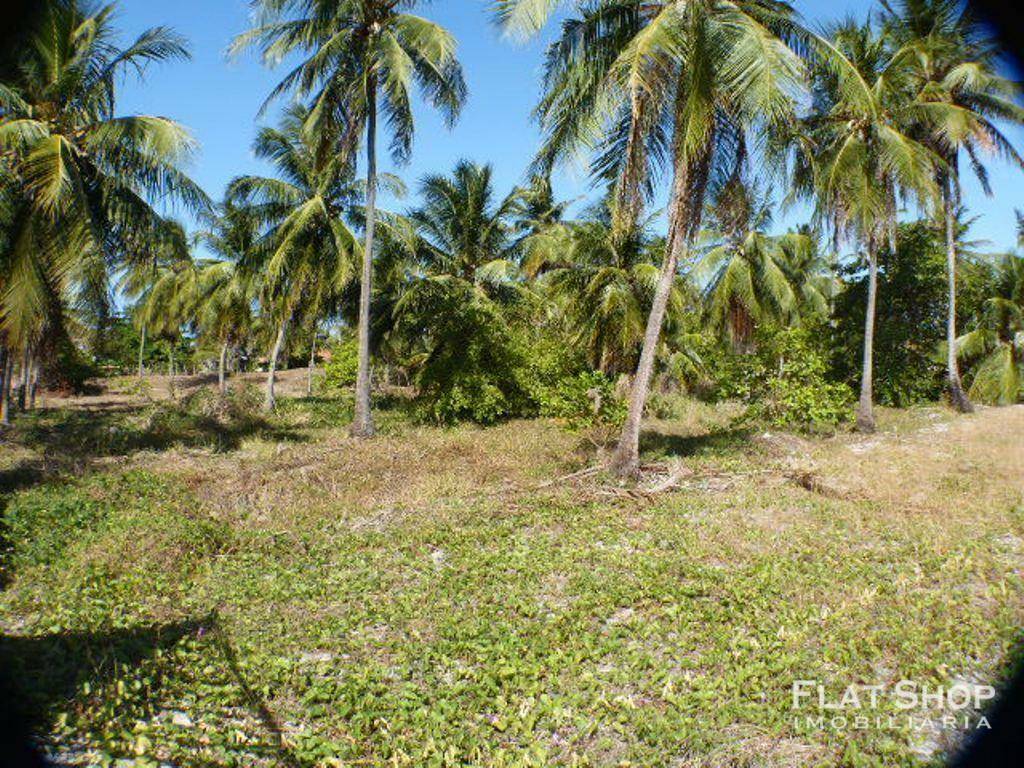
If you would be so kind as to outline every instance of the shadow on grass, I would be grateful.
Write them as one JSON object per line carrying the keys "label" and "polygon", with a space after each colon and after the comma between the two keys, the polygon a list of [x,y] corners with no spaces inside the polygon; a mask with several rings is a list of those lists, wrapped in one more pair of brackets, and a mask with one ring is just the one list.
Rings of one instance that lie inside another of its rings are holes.
{"label": "shadow on grass", "polygon": [[308,439],[302,433],[276,424],[261,415],[247,414],[225,418],[190,411],[183,405],[160,404],[156,406],[119,406],[74,410],[42,411],[23,415],[7,436],[11,441],[36,450],[39,456],[24,460],[0,471],[0,496],[34,486],[49,478],[63,474],[81,475],[91,470],[97,461],[147,450],[160,451],[174,447],[208,448],[220,453],[237,450],[245,439],[257,436],[276,441],[300,442]]}
{"label": "shadow on grass", "polygon": [[[0,723],[4,728],[2,748],[10,754],[18,750],[25,756],[17,765],[45,765],[32,757],[32,745],[49,731],[58,712],[69,710],[86,683],[92,691],[98,692],[131,669],[152,663],[186,637],[205,638],[213,643],[246,704],[269,735],[269,745],[259,748],[273,753],[274,763],[292,768],[307,768],[309,762],[298,759],[285,742],[282,727],[271,710],[242,675],[235,652],[213,613],[201,619],[164,624],[156,624],[92,633],[61,633],[33,636],[0,636]],[[176,669],[164,663],[153,678],[144,707],[154,708],[161,683],[166,683]]]}
{"label": "shadow on grass", "polygon": [[950,768],[988,768],[992,766],[1018,766],[1024,753],[1024,635],[1021,635],[1009,656],[1009,660],[1005,667],[1005,676],[1003,684],[997,688],[997,695],[983,713],[988,727],[979,726],[967,730],[966,736],[960,747],[950,758],[947,764]]}
{"label": "shadow on grass", "polygon": [[643,431],[640,440],[640,453],[646,458],[657,458],[673,456],[685,457],[727,454],[747,448],[752,432],[749,428],[732,427],[699,435],[682,435],[651,430]]}

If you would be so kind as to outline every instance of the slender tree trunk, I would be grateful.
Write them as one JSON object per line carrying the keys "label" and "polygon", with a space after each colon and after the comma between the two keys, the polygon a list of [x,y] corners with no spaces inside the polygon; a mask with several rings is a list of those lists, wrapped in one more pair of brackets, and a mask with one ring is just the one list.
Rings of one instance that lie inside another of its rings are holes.
{"label": "slender tree trunk", "polygon": [[877,284],[877,258],[874,234],[868,237],[868,290],[865,323],[862,374],[859,403],[856,418],[856,427],[858,431],[865,433],[875,432],[875,421],[873,413],[873,347],[875,324]]}
{"label": "slender tree trunk", "polygon": [[315,359],[316,348],[317,330],[315,322],[312,336],[309,363],[307,374],[307,397],[312,397],[313,389],[313,381],[316,357]]}
{"label": "slender tree trunk", "polygon": [[276,406],[275,388],[277,364],[281,349],[284,343],[287,327],[290,318],[287,314],[282,321],[273,346],[268,368],[268,374],[264,407],[266,411],[273,411]]}
{"label": "slender tree trunk", "polygon": [[628,412],[610,467],[615,474],[623,477],[636,475],[639,465],[639,440],[644,410],[653,372],[658,342],[679,260],[686,247],[687,233],[686,209],[689,196],[689,168],[681,163],[677,168],[673,185],[672,209],[670,213],[670,229],[666,252],[647,322],[640,357],[630,393]]}
{"label": "slender tree trunk", "polygon": [[36,406],[37,393],[40,374],[41,362],[37,357],[33,362],[29,392],[29,409],[34,410]]}
{"label": "slender tree trunk", "polygon": [[11,381],[13,373],[13,355],[10,349],[5,349],[4,353],[2,369],[2,382],[0,382],[0,424],[7,426],[11,424]]}
{"label": "slender tree trunk", "polygon": [[30,349],[27,344],[23,351],[20,370],[20,381],[17,394],[18,410],[24,412],[27,406],[27,400],[31,363],[32,359]]}
{"label": "slender tree trunk", "polygon": [[375,430],[372,418],[370,397],[371,383],[369,329],[375,219],[376,185],[376,81],[374,76],[370,75],[367,82],[367,101],[368,105],[367,128],[367,184],[366,207],[366,232],[361,279],[358,328],[358,363],[355,393],[355,410],[350,432],[352,436],[365,438],[373,435]]}
{"label": "slender tree trunk", "polygon": [[144,353],[146,340],[147,328],[146,323],[143,322],[141,330],[138,357],[138,378],[142,378],[144,375]]}
{"label": "slender tree trunk", "polygon": [[226,393],[226,363],[228,352],[228,344],[226,340],[222,344],[219,357],[218,368],[218,385],[220,394],[223,395]]}
{"label": "slender tree trunk", "polygon": [[947,262],[948,298],[947,337],[947,379],[950,401],[953,407],[961,413],[972,413],[974,408],[963,388],[958,367],[956,339],[956,304],[957,300],[956,281],[956,269],[957,259],[955,225],[955,213],[953,204],[954,182],[951,177],[946,182],[943,192]]}

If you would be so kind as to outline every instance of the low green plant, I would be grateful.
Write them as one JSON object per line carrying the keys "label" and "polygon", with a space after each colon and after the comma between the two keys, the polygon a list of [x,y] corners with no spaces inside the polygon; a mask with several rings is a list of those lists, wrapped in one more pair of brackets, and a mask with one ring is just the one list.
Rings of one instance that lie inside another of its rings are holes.
{"label": "low green plant", "polygon": [[348,339],[330,347],[331,357],[324,367],[323,387],[329,391],[351,388],[355,384],[358,370],[358,345],[355,339]]}
{"label": "low green plant", "polygon": [[848,420],[852,414],[853,393],[847,384],[827,379],[828,365],[820,340],[824,335],[812,326],[781,329],[769,327],[759,329],[755,336],[755,351],[751,354],[725,354],[717,370],[719,384],[717,394],[722,399],[735,398],[749,403],[747,418],[780,426],[801,429],[833,428]]}

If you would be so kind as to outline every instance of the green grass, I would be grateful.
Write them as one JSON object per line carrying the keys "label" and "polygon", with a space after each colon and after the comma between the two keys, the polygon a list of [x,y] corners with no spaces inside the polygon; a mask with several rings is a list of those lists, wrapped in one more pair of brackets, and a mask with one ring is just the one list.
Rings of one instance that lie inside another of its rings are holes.
{"label": "green grass", "polygon": [[[995,681],[1005,672],[1024,614],[1024,514],[1014,435],[1024,416],[989,412],[928,434],[950,420],[934,412],[882,414],[887,431],[866,444],[849,436],[808,439],[733,433],[730,414],[700,413],[684,425],[667,421],[645,439],[649,456],[732,470],[810,465],[840,493],[815,493],[775,476],[739,476],[723,487],[633,498],[602,494],[602,482],[543,484],[592,460],[587,442],[545,421],[439,431],[392,418],[384,435],[368,445],[349,442],[326,401],[295,401],[273,420],[227,444],[194,440],[130,443],[119,460],[92,464],[82,479],[56,468],[7,487],[8,584],[0,597],[1,654],[27,688],[37,727],[52,742],[101,764],[129,756],[139,765],[218,766],[536,766],[919,765],[923,737],[903,729],[830,732],[795,724],[790,708],[792,680],[817,678],[833,686],[911,679],[934,685],[965,677]],[[3,448],[8,473],[38,460],[24,427],[21,444]],[[943,740],[934,740],[931,759],[940,760]],[[70,429],[66,445],[83,450]]]}

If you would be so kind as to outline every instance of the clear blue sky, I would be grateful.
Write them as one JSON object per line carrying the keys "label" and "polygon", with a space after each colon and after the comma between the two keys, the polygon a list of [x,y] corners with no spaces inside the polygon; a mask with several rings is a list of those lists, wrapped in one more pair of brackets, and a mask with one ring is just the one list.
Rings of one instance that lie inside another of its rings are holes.
{"label": "clear blue sky", "polygon": [[[189,171],[213,197],[219,197],[228,181],[238,174],[266,171],[250,151],[259,106],[283,72],[266,70],[253,53],[228,62],[224,52],[232,38],[248,26],[250,11],[247,0],[119,0],[118,25],[126,37],[154,25],[168,25],[189,39],[193,55],[191,61],[151,67],[142,85],[131,79],[123,86],[119,109],[123,112],[167,115],[189,127],[202,147]],[[461,157],[494,164],[497,193],[503,194],[520,181],[538,143],[538,133],[529,116],[537,98],[545,38],[524,45],[505,40],[490,22],[488,10],[492,0],[442,0],[426,4],[424,14],[444,25],[456,35],[470,93],[462,118],[454,129],[449,132],[428,109],[417,109],[417,134],[412,163],[401,168],[384,167],[401,175],[412,191],[423,174],[448,170]],[[1024,174],[994,160],[989,166],[995,197],[985,198],[973,179],[965,183],[965,201],[973,214],[980,217],[971,235],[991,242],[991,248],[1008,248],[1016,242],[1014,207],[1024,207]],[[797,0],[796,6],[812,26],[851,13],[862,17],[872,5],[866,0]],[[558,197],[594,196],[581,169],[568,169],[554,178]],[[1024,152],[1024,129],[1008,130],[1017,147]],[[777,219],[778,229],[794,224],[799,212]],[[384,201],[397,208],[407,203]]]}

